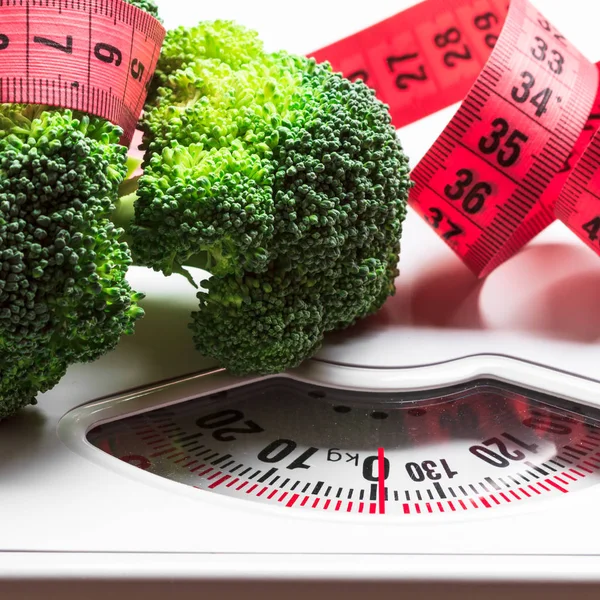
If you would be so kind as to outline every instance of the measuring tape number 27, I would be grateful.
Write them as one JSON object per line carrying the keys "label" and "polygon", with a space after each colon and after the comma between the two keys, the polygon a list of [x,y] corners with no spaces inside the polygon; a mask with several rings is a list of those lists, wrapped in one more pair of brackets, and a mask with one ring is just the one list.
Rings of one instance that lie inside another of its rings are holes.
{"label": "measuring tape number 27", "polygon": [[166,32],[159,21],[144,11],[121,0],[0,0],[0,103],[40,104],[72,109],[104,118],[121,127],[124,132],[121,142],[128,146],[131,141],[146,98],[149,85],[154,73]]}
{"label": "measuring tape number 27", "polygon": [[408,202],[479,278],[487,276],[558,217],[592,248],[600,253],[600,138],[595,135],[599,125],[598,70],[528,0],[429,0],[311,54],[319,61],[329,61],[334,69],[353,79],[363,79],[388,106],[397,129],[461,100],[460,108],[412,173],[414,184]]}

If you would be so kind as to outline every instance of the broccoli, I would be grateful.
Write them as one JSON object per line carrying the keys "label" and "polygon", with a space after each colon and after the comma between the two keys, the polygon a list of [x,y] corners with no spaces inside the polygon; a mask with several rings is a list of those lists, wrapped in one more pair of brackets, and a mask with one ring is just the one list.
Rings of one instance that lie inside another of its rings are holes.
{"label": "broccoli", "polygon": [[155,0],[123,0],[130,4],[135,6],[140,9],[143,10],[153,16],[156,20],[162,21],[160,17],[158,7]]}
{"label": "broccoli", "polygon": [[178,272],[190,278],[189,267],[200,267],[211,274],[198,291],[199,308],[190,323],[196,348],[236,374],[272,374],[294,367],[318,351],[327,332],[342,329],[375,312],[395,291],[402,228],[410,183],[408,161],[392,125],[389,110],[362,81],[352,82],[333,70],[329,64],[283,52],[266,52],[256,33],[230,21],[214,21],[168,31],[143,121],[143,172],[136,192],[121,199],[116,222],[126,230],[135,262],[168,275]]}
{"label": "broccoli", "polygon": [[[131,251],[121,239],[122,233],[111,220],[120,185],[128,174],[127,149],[119,144],[122,129],[102,119],[48,106],[0,104],[0,419],[10,416],[24,406],[35,404],[37,395],[55,387],[72,363],[93,361],[117,346],[121,335],[133,333],[135,322],[144,315],[138,304],[144,295],[132,290],[126,279],[127,269],[132,264]],[[149,7],[148,0],[132,3]]]}

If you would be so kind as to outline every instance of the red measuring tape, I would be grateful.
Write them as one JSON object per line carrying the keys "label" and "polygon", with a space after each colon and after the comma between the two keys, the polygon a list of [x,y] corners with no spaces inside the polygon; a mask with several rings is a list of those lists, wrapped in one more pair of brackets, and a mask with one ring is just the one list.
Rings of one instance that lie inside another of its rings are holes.
{"label": "red measuring tape", "polygon": [[124,128],[122,143],[129,146],[145,101],[149,84],[154,73],[166,31],[160,22],[147,13],[121,0],[0,0],[0,103],[45,104],[73,109],[104,118]]}
{"label": "red measuring tape", "polygon": [[462,100],[457,113],[411,174],[415,184],[408,201],[477,276],[485,277],[558,217],[600,254],[600,137],[594,136],[600,124],[600,105],[596,99],[599,79],[597,66],[586,59],[534,6],[523,0],[429,0],[312,54],[319,61],[329,60],[334,68],[353,80],[360,78],[376,90],[377,96],[390,106],[393,122],[399,128]]}

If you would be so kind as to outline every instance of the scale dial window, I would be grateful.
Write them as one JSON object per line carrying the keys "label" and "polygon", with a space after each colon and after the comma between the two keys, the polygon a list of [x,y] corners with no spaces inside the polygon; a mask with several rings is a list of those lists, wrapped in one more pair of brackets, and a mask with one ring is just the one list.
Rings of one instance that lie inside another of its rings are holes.
{"label": "scale dial window", "polygon": [[480,381],[423,394],[357,392],[316,386],[280,376],[102,424],[89,430],[88,439],[93,446],[135,467],[203,491],[266,504],[288,511],[324,511],[336,519],[336,514],[410,516],[425,520],[432,514],[450,519],[488,511],[505,511],[524,504],[547,501],[599,483],[600,459],[600,413],[593,409],[491,381]]}

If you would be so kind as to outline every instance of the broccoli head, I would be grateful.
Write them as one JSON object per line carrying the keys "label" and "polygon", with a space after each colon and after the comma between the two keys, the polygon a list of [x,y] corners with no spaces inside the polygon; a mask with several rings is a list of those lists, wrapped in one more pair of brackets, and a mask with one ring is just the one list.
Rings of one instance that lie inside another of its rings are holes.
{"label": "broccoli head", "polygon": [[15,406],[33,403],[36,393],[54,387],[71,363],[93,361],[116,346],[122,334],[132,333],[134,322],[143,314],[137,303],[142,296],[132,291],[124,277],[132,260],[128,247],[119,239],[122,233],[110,219],[119,186],[126,174],[126,148],[119,145],[121,129],[103,120],[74,114],[69,110],[46,110],[43,106],[0,105],[0,370],[2,374],[2,387],[14,391],[0,395],[0,417],[12,412]]}
{"label": "broccoli head", "polygon": [[[184,68],[200,59],[213,59],[223,66],[229,66],[238,69],[253,62],[255,58],[263,52],[263,46],[257,32],[240,26],[232,21],[219,20],[214,22],[203,22],[198,26],[189,28],[182,26],[169,30],[164,41],[147,100],[148,104],[155,104],[157,94],[161,92],[169,77],[173,73]],[[194,96],[200,90],[192,91]]]}
{"label": "broccoli head", "polygon": [[[132,290],[124,277],[132,260],[129,248],[121,239],[123,233],[111,221],[120,186],[127,173],[127,149],[119,144],[122,129],[102,119],[55,107],[34,105],[0,104],[0,419],[12,415],[24,406],[35,404],[37,395],[55,387],[72,363],[93,361],[114,348],[122,335],[133,333],[134,323],[144,315],[138,304],[143,295]],[[131,0],[132,4],[156,14],[153,0]]]}
{"label": "broccoli head", "polygon": [[185,273],[188,266],[204,268],[211,275],[197,295],[200,305],[191,322],[196,348],[237,374],[270,374],[294,367],[320,349],[326,332],[341,329],[378,310],[395,291],[402,230],[410,184],[408,162],[391,122],[389,110],[362,81],[351,82],[325,63],[283,52],[265,52],[255,33],[228,21],[215,21],[169,32],[159,67],[159,84],[143,121],[144,170],[135,199],[134,215],[128,229],[135,261],[166,273]]}
{"label": "broccoli head", "polygon": [[124,0],[128,3],[131,4],[144,11],[148,13],[158,20],[161,21],[157,4],[156,4],[155,0]]}

